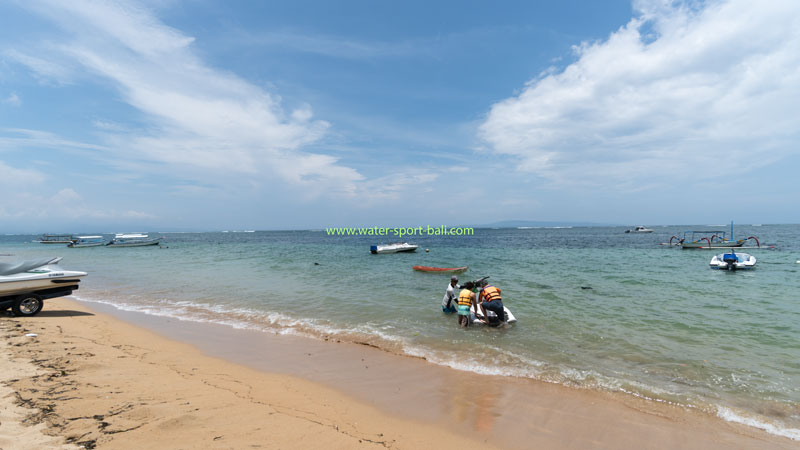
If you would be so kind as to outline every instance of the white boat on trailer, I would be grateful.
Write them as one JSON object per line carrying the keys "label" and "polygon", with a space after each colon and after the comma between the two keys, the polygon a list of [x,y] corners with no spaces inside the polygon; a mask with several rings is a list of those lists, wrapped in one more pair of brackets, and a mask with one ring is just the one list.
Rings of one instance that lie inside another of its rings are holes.
{"label": "white boat on trailer", "polygon": [[160,243],[161,237],[151,238],[146,234],[138,233],[133,233],[129,234],[116,234],[114,239],[113,239],[106,245],[117,247],[129,247],[146,246],[157,245]]}
{"label": "white boat on trailer", "polygon": [[12,263],[0,262],[0,312],[11,307],[15,315],[22,316],[32,316],[41,311],[44,299],[54,298],[71,295],[72,291],[77,289],[81,278],[87,275],[87,272],[65,270],[58,264],[62,258],[57,257],[37,260]]}
{"label": "white boat on trailer", "polygon": [[373,254],[393,253],[404,252],[415,252],[419,245],[411,244],[405,242],[401,243],[397,243],[392,243],[385,245],[372,245],[370,248],[370,252]]}

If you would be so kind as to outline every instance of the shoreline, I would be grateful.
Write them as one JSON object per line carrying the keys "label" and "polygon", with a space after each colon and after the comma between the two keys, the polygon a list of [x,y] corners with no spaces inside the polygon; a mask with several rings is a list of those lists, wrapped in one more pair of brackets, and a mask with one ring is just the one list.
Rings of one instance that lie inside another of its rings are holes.
{"label": "shoreline", "polygon": [[[682,408],[595,392],[589,392],[541,382],[463,372],[429,363],[422,359],[395,355],[364,345],[325,342],[303,337],[277,335],[122,311],[107,305],[61,299],[49,302],[41,315],[33,318],[4,318],[3,333],[10,337],[21,328],[40,334],[38,338],[11,337],[16,340],[36,339],[37,345],[7,346],[5,351],[39,361],[58,360],[63,367],[51,379],[65,378],[81,399],[42,397],[44,393],[24,378],[10,385],[34,405],[55,404],[44,418],[60,435],[76,437],[67,411],[87,402],[84,391],[95,389],[80,384],[104,380],[119,399],[113,405],[133,405],[146,399],[145,410],[164,400],[167,391],[148,392],[152,383],[126,375],[119,366],[132,364],[136,371],[156,370],[178,378],[177,389],[183,381],[196,381],[198,367],[213,367],[197,390],[166,402],[181,410],[180,401],[190,404],[202,399],[200,410],[222,408],[237,416],[256,407],[246,399],[258,384],[263,405],[274,405],[277,397],[285,409],[301,404],[316,417],[325,417],[321,430],[294,429],[295,438],[278,445],[257,433],[253,424],[218,424],[201,412],[190,413],[192,420],[183,421],[156,409],[136,426],[134,406],[113,415],[125,419],[130,430],[108,434],[107,430],[116,430],[113,423],[89,432],[100,446],[111,448],[125,442],[141,444],[154,437],[152,428],[171,421],[170,433],[203,439],[210,422],[226,433],[251,437],[238,443],[300,448],[330,446],[328,434],[342,439],[340,430],[331,428],[337,417],[324,415],[338,408],[353,413],[354,435],[390,448],[446,447],[477,448],[493,444],[503,448],[526,448],[532,445],[559,448],[607,447],[612,448],[789,448],[797,445],[794,441]],[[92,356],[66,358],[56,350],[66,350],[65,338],[78,350],[81,342],[90,342],[105,352],[91,351]],[[212,444],[223,448],[232,444],[229,440]],[[371,430],[382,428],[383,442]],[[234,391],[249,395],[227,398]],[[113,408],[97,415],[106,417]],[[241,391],[244,378],[249,387]]]}

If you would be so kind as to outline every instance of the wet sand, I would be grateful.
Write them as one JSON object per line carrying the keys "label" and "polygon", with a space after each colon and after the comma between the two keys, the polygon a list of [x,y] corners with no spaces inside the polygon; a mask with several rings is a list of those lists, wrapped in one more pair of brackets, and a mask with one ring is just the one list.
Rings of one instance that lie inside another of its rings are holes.
{"label": "wet sand", "polygon": [[[478,375],[437,366],[417,358],[398,356],[364,345],[325,342],[296,336],[285,336],[124,312],[105,305],[60,299],[49,301],[41,314],[33,318],[1,317],[0,384],[9,389],[0,392],[0,448],[56,448],[60,441],[101,448],[345,448],[363,447],[414,448],[677,448],[798,448],[795,442],[694,411],[616,395],[574,389],[523,379]],[[21,428],[32,432],[16,439]],[[14,414],[4,414],[10,408],[17,408]]]}

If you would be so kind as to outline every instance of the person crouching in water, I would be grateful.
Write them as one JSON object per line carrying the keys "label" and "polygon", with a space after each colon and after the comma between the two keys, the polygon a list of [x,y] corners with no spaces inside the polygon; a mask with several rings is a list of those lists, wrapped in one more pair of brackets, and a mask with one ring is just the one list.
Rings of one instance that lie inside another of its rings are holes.
{"label": "person crouching in water", "polygon": [[488,323],[491,323],[487,314],[487,310],[493,311],[497,316],[500,323],[505,323],[505,314],[501,296],[501,290],[493,285],[488,285],[487,280],[482,280],[481,283],[482,289],[480,293],[480,307],[484,317]]}
{"label": "person crouching in water", "polygon": [[477,309],[477,303],[475,294],[472,290],[474,286],[473,282],[469,281],[463,285],[463,289],[460,291],[458,299],[458,322],[460,327],[468,327],[470,323],[470,306],[475,306]]}

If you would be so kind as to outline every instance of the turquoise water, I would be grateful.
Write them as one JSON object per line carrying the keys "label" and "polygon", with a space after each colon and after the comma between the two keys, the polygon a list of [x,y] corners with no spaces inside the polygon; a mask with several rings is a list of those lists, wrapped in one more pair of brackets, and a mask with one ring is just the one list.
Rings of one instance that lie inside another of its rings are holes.
{"label": "turquoise water", "polygon": [[[736,238],[758,235],[763,246],[774,245],[776,249],[744,250],[759,258],[755,270],[731,273],[709,269],[712,251],[679,249],[658,245],[688,229],[708,229],[709,225],[656,227],[653,234],[625,234],[622,227],[542,229],[476,229],[473,237],[419,237],[420,252],[408,254],[372,255],[367,251],[374,238],[328,236],[322,231],[231,233],[165,233],[164,248],[72,248],[31,243],[35,236],[2,236],[0,242],[1,261],[63,255],[65,268],[90,272],[76,296],[85,301],[110,303],[122,309],[273,332],[298,334],[370,343],[392,352],[426,357],[429,361],[461,370],[542,380],[581,388],[613,391],[691,408],[800,440],[800,253],[800,225],[736,226]],[[469,265],[469,271],[460,275],[462,281],[486,276],[503,291],[504,301],[519,321],[505,328],[458,328],[454,317],[442,315],[439,305],[450,276],[413,272],[410,267],[416,264],[451,267]]]}

